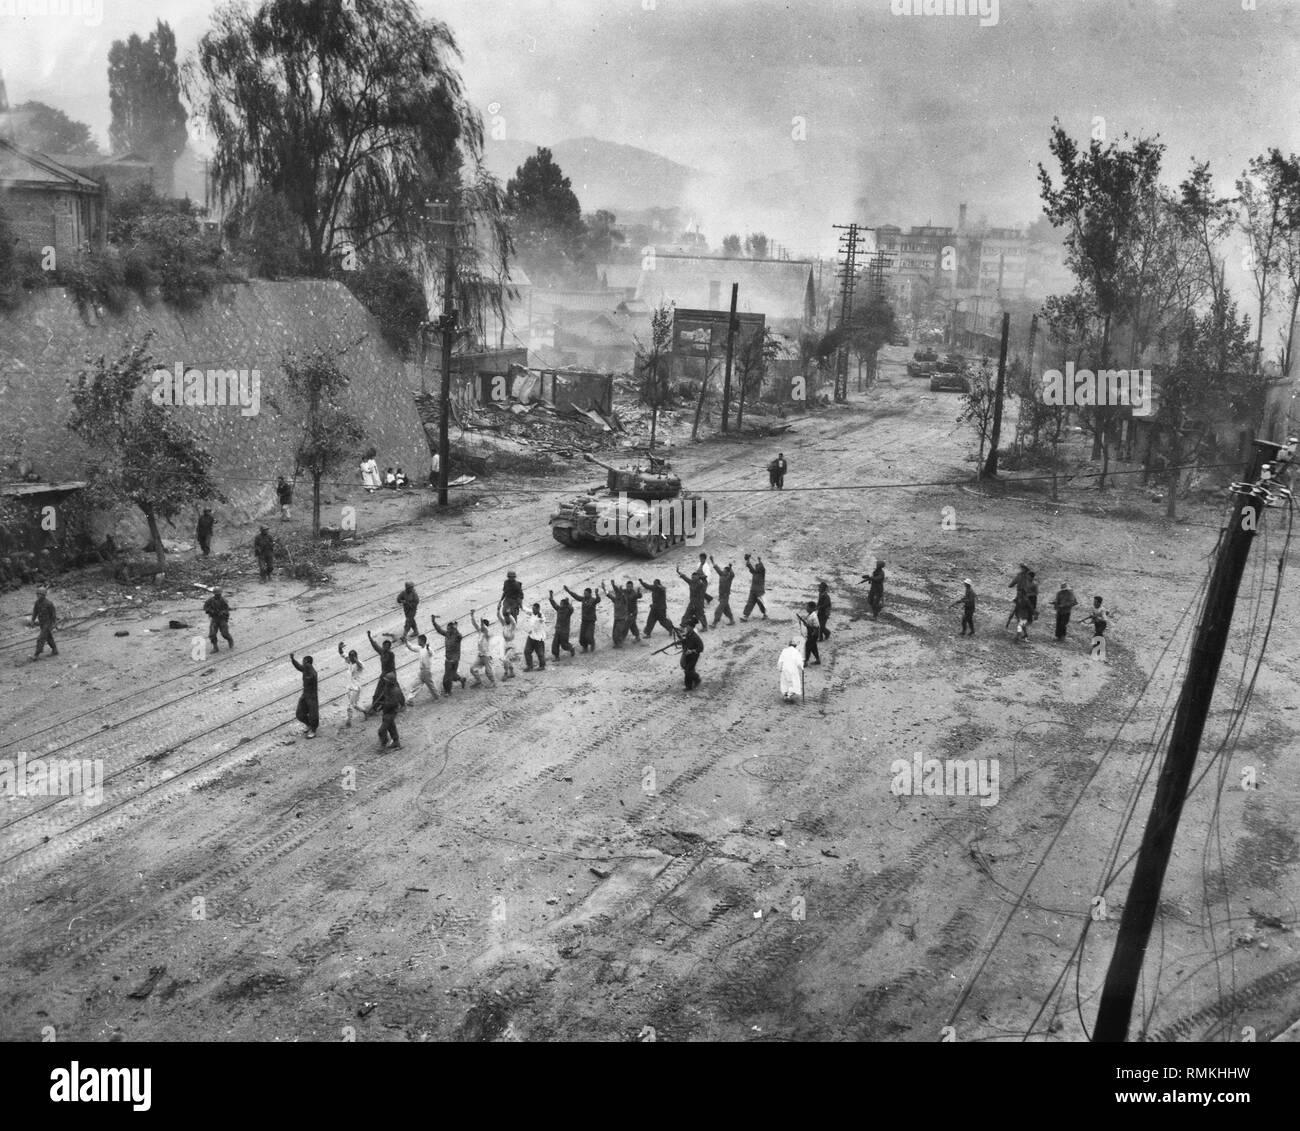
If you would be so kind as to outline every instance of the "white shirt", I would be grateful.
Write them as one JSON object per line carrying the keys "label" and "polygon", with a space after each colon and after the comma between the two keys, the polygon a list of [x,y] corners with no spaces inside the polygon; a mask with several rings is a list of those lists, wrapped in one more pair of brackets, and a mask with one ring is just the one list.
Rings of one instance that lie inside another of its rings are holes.
{"label": "white shirt", "polygon": [[539,614],[529,614],[527,621],[527,634],[529,639],[544,642],[546,637],[546,622],[544,617]]}

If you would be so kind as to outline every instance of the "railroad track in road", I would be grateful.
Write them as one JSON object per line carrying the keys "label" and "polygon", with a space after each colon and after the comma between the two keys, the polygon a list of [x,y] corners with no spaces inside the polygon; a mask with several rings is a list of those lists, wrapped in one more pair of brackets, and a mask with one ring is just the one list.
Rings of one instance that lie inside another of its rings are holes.
{"label": "railroad track in road", "polygon": [[[160,790],[174,789],[180,781],[216,767],[242,746],[269,735],[285,724],[281,715],[251,735],[241,735],[237,743],[185,764],[158,782],[138,782],[133,776],[163,757],[251,721],[258,726],[264,713],[285,706],[298,698],[297,686],[290,691],[181,738],[142,752],[105,776],[107,805],[79,809],[85,815],[80,821],[70,819],[69,812],[78,808],[77,798],[58,798],[0,824],[0,836],[8,834],[12,849],[0,859],[0,871],[40,850],[43,857],[53,851],[55,839],[83,832]],[[37,752],[40,758],[52,758],[92,743],[102,743],[110,733],[133,724],[146,727],[150,718],[167,709],[184,705],[201,718],[212,699],[220,700],[231,686],[271,667],[284,667],[282,657],[256,663],[201,687],[192,688],[161,703],[152,704],[89,732]],[[452,582],[447,579],[455,570],[433,575],[444,584],[435,597],[499,574],[505,564],[536,558],[559,547],[549,538],[540,536],[520,546],[471,563]],[[12,747],[27,743],[42,734],[73,725],[96,712],[85,711],[3,745]],[[750,501],[719,509],[717,517],[731,517],[773,500],[773,494],[759,490]],[[307,654],[320,639],[320,626],[315,625],[276,637],[272,643],[310,634],[314,638],[291,649]],[[594,570],[593,563],[625,563],[626,554],[610,552],[584,558],[583,567],[598,577],[606,566]],[[868,425],[871,421],[856,417],[846,421],[834,421],[823,431],[839,435]],[[754,475],[751,468],[699,485],[704,492]],[[369,602],[330,616],[327,621],[338,621],[374,604]],[[542,578],[540,583],[574,575],[571,565]],[[148,732],[133,738],[137,748],[151,744]],[[339,671],[323,675],[322,682],[333,679],[341,683],[346,673]],[[345,691],[323,700],[323,705],[344,701]],[[127,698],[138,698],[157,691],[155,685]],[[188,673],[163,681],[163,685],[192,677]],[[541,544],[541,548],[526,553],[527,547]],[[408,670],[415,665],[412,661],[400,666]],[[482,569],[485,560],[494,564]]]}

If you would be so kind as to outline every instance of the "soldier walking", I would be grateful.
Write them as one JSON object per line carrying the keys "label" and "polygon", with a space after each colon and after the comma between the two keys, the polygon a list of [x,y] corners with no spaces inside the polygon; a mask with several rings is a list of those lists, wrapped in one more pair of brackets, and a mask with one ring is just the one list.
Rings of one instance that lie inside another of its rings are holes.
{"label": "soldier walking", "polygon": [[395,750],[402,749],[396,725],[396,715],[404,704],[404,696],[397,682],[395,671],[383,673],[379,686],[378,708],[382,714],[381,723],[378,733],[381,747],[387,747],[391,737],[391,749]]}
{"label": "soldier walking", "polygon": [[53,631],[57,623],[57,609],[47,596],[47,589],[39,586],[29,623],[31,627],[40,627],[33,660],[39,659],[46,644],[50,646],[51,654],[55,656],[59,654],[53,635]]}
{"label": "soldier walking", "polygon": [[272,575],[274,552],[274,542],[267,526],[262,525],[258,534],[253,541],[253,550],[258,562],[260,579],[264,582],[269,580]]}
{"label": "soldier walking", "polygon": [[459,674],[458,667],[461,658],[462,636],[455,620],[449,622],[446,629],[439,627],[436,616],[431,614],[431,620],[433,629],[445,639],[444,654],[444,674],[442,685],[445,693],[449,695],[454,681],[458,681],[463,690],[468,682]]}
{"label": "soldier walking", "polygon": [[556,614],[556,620],[551,650],[553,658],[558,661],[561,649],[567,651],[570,656],[576,655],[575,650],[570,641],[571,619],[574,611],[571,603],[566,596],[557,604],[552,589],[549,593],[549,601]]}
{"label": "soldier walking", "polygon": [[414,646],[403,636],[402,640],[406,649],[417,654],[419,658],[418,681],[412,688],[409,698],[413,699],[420,686],[426,687],[429,691],[432,698],[437,701],[438,696],[432,675],[432,652],[426,634],[418,634],[418,647]]}
{"label": "soldier walking", "polygon": [[503,591],[500,606],[505,615],[517,619],[522,608],[524,595],[523,585],[517,580],[516,571],[509,571],[506,580],[503,585]]}
{"label": "soldier walking", "polygon": [[524,659],[527,671],[533,671],[533,658],[536,657],[539,670],[544,670],[545,664],[546,623],[539,603],[534,603],[525,625],[527,636],[524,649]]}
{"label": "soldier walking", "polygon": [[863,576],[861,580],[869,583],[867,602],[874,618],[878,618],[881,609],[883,605],[885,577],[883,567],[885,563],[878,559],[871,574]]}
{"label": "soldier walking", "polygon": [[202,553],[204,557],[209,557],[215,521],[210,509],[205,507],[198,520],[196,530],[196,537]]}
{"label": "soldier walking", "polygon": [[747,553],[744,557],[746,567],[751,575],[750,589],[747,601],[741,617],[741,621],[747,621],[755,607],[759,609],[764,619],[768,618],[762,597],[765,592],[765,578],[766,568],[760,556],[756,555],[751,562],[751,555]]}
{"label": "soldier walking", "polygon": [[1030,622],[1033,623],[1037,618],[1038,587],[1035,572],[1030,570],[1027,577],[1026,594],[1030,608]]}
{"label": "soldier walking", "polygon": [[805,614],[796,614],[796,618],[805,630],[805,641],[804,656],[805,666],[815,663],[820,665],[820,658],[818,644],[820,637],[820,627],[816,618],[816,602],[808,601],[805,607]]}
{"label": "soldier walking", "polygon": [[302,691],[296,708],[296,720],[304,726],[304,736],[309,739],[315,738],[319,722],[318,677],[311,656],[306,656],[300,664],[291,651],[290,658],[294,668],[302,674]]}
{"label": "soldier walking", "polygon": [[586,587],[582,596],[565,586],[565,592],[580,604],[581,608],[579,635],[579,644],[583,652],[595,649],[595,630],[597,618],[597,607],[601,599],[599,594],[593,595],[591,587]]}
{"label": "soldier walking", "polygon": [[967,578],[964,582],[965,589],[963,594],[953,605],[959,604],[963,605],[963,610],[960,635],[967,635],[967,628],[972,637],[975,633],[973,619],[976,603],[976,598],[971,579]]}
{"label": "soldier walking", "polygon": [[717,627],[725,614],[729,625],[735,625],[735,620],[730,605],[730,594],[735,575],[733,565],[729,562],[725,568],[718,568],[715,560],[710,556],[709,561],[718,577],[717,606],[714,613],[713,626]]}
{"label": "soldier walking", "polygon": [[203,611],[209,618],[209,639],[214,652],[219,651],[218,640],[218,633],[225,638],[230,649],[233,650],[233,642],[227,625],[231,611],[229,604],[224,597],[221,586],[215,586],[203,606]]}
{"label": "soldier walking", "polygon": [[396,602],[403,609],[405,616],[405,622],[401,634],[404,642],[408,634],[419,636],[419,630],[415,619],[419,601],[418,595],[412,582],[407,581],[402,591],[398,594]]}
{"label": "soldier walking", "polygon": [[682,650],[681,663],[684,673],[685,690],[689,691],[699,686],[702,681],[696,669],[699,657],[704,649],[701,637],[696,630],[696,620],[688,615],[684,625],[685,633],[682,639]]}
{"label": "soldier walking", "polygon": [[1078,604],[1076,597],[1066,581],[1062,581],[1059,589],[1051,603],[1055,610],[1055,639],[1060,640],[1065,639],[1072,609]]}
{"label": "soldier walking", "polygon": [[819,627],[819,641],[829,639],[830,633],[827,624],[832,610],[832,606],[827,583],[823,580],[819,585],[816,607]]}

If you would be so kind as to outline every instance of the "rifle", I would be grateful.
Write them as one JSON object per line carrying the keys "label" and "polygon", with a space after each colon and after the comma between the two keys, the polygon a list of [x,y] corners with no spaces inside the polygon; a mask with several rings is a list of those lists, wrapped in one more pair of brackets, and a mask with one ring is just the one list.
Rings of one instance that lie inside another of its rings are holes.
{"label": "rifle", "polygon": [[683,638],[675,636],[674,640],[667,645],[652,652],[651,655],[657,655],[671,648],[680,648],[683,643]]}

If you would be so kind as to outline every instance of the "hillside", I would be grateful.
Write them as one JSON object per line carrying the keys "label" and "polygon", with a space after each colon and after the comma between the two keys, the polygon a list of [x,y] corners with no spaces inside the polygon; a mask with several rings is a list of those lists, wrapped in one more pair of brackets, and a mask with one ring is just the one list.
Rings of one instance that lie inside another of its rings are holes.
{"label": "hillside", "polygon": [[[614,143],[590,137],[560,141],[550,146],[554,159],[570,180],[584,211],[589,212],[605,207],[614,211],[680,206],[685,203],[691,179],[698,175],[695,170],[639,147]],[[539,142],[507,139],[486,141],[485,165],[504,182],[511,177],[526,158],[536,152]]]}

